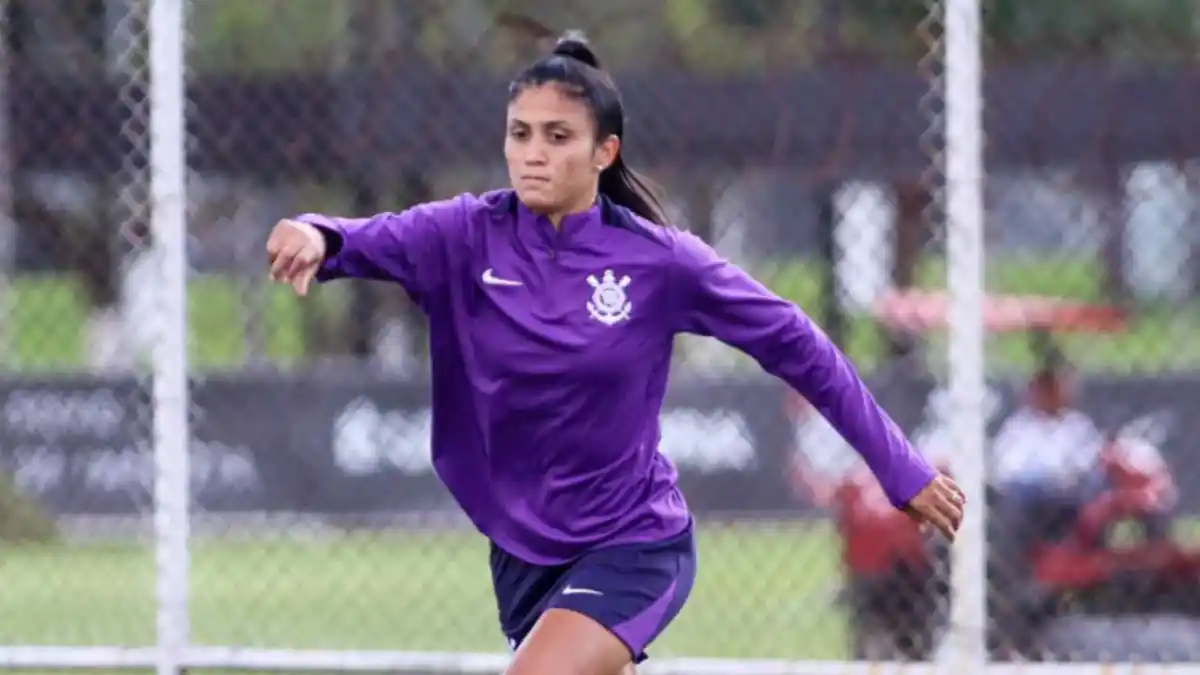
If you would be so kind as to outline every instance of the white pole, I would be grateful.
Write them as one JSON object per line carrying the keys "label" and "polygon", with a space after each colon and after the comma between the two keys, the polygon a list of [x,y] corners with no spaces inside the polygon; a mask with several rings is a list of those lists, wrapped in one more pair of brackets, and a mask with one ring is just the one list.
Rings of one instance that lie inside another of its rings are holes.
{"label": "white pole", "polygon": [[189,419],[187,315],[185,90],[184,86],[185,0],[150,0],[149,22],[150,181],[152,230],[161,268],[158,311],[161,323],[153,359],[153,432],[156,471],[155,486],[155,525],[157,576],[157,675],[180,675],[189,639],[188,587],[189,583]]}
{"label": "white pole", "polygon": [[979,0],[944,0],[945,47],[946,193],[949,307],[949,392],[953,405],[952,427],[959,452],[953,471],[970,502],[959,538],[953,549],[952,566],[949,648],[941,651],[952,664],[952,672],[982,672],[986,659],[986,639],[985,442],[985,382],[983,306],[984,300],[984,221],[982,192],[984,173],[982,150],[983,120],[981,9]]}

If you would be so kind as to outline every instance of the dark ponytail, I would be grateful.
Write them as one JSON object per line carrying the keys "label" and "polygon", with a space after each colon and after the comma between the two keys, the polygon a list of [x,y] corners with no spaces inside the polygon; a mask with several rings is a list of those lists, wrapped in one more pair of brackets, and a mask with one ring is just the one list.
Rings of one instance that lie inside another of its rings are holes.
{"label": "dark ponytail", "polygon": [[[515,78],[510,86],[510,101],[527,86],[554,82],[562,85],[565,92],[583,101],[591,113],[596,125],[596,138],[598,142],[614,135],[624,142],[625,117],[622,99],[613,79],[603,68],[600,61],[582,33],[568,30],[556,43],[550,55],[538,60]],[[661,191],[648,180],[627,166],[619,153],[614,162],[601,173],[599,179],[599,193],[614,203],[628,209],[645,220],[664,226],[669,222],[660,195]]]}
{"label": "dark ponytail", "polygon": [[661,200],[658,196],[660,190],[644,177],[626,166],[620,154],[613,164],[600,173],[599,192],[613,202],[628,209],[644,219],[659,225],[667,226],[669,222]]}

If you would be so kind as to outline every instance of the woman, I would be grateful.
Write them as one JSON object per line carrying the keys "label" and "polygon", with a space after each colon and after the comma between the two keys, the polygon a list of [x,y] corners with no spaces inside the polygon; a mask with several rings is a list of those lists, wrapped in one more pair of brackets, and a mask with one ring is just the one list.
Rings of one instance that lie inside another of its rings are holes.
{"label": "woman", "polygon": [[434,463],[437,473],[478,529],[491,540],[491,567],[502,628],[515,652],[509,675],[614,675],[633,672],[646,647],[679,612],[697,574],[693,524],[671,463],[658,451],[660,414],[675,334],[683,332],[712,336],[747,352],[807,397],[862,454],[894,504],[952,537],[962,518],[963,494],[912,451],[901,432],[873,400],[851,365],[797,307],[777,297],[690,234],[669,227],[660,204],[621,157],[624,117],[619,91],[582,38],[571,34],[511,82],[504,150],[513,189],[456,198],[356,220],[308,214],[277,223],[267,244],[273,278],[305,296],[311,282],[351,277],[398,282],[430,318]]}

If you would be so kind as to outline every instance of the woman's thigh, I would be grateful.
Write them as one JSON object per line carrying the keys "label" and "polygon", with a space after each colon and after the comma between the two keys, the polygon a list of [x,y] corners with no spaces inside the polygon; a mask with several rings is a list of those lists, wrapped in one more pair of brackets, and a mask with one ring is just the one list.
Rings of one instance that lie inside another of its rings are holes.
{"label": "woman's thigh", "polygon": [[552,608],[545,611],[518,649],[505,675],[622,675],[633,670],[633,658],[626,644],[610,630],[592,618],[571,610]]}

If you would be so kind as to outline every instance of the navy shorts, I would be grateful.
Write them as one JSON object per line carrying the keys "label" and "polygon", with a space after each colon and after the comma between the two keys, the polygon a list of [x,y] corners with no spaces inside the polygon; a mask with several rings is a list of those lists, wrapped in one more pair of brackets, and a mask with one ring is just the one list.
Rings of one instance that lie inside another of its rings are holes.
{"label": "navy shorts", "polygon": [[501,627],[511,649],[517,648],[543,613],[550,608],[568,609],[588,616],[607,628],[627,645],[636,663],[646,659],[645,649],[679,613],[692,590],[696,575],[697,560],[693,528],[690,524],[683,533],[665,541],[617,546],[595,550],[570,563],[554,566],[532,565],[511,555],[492,544],[490,562]]}

